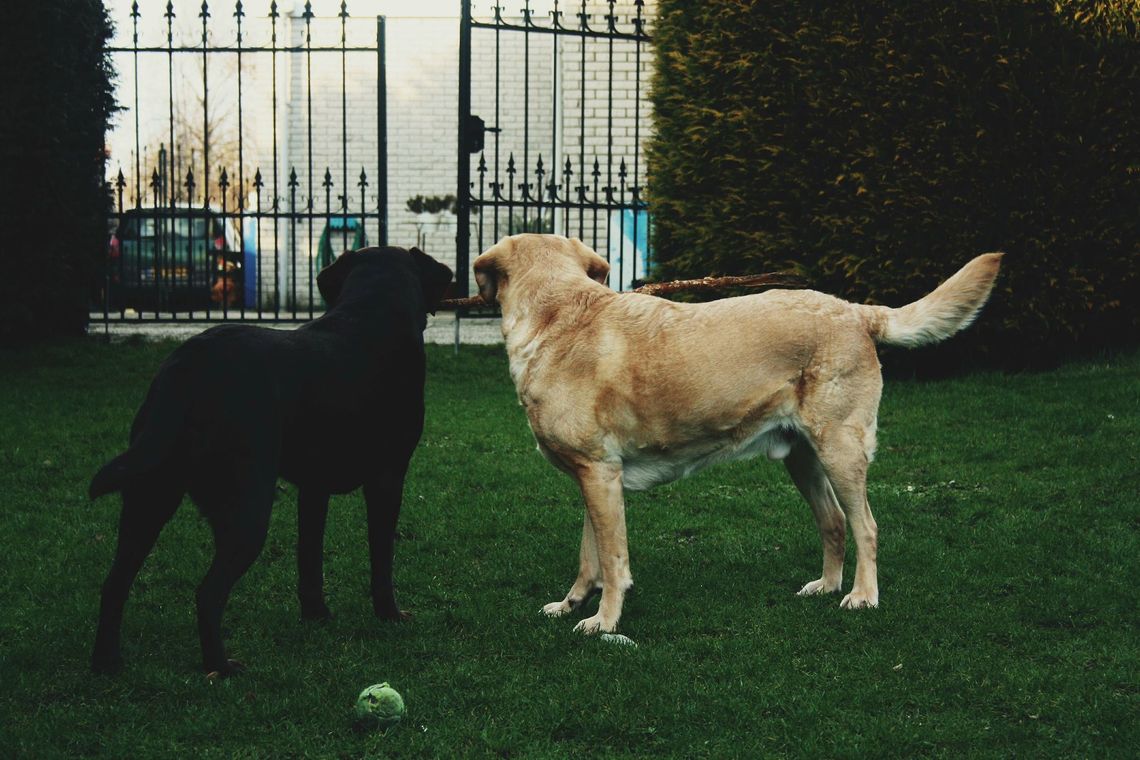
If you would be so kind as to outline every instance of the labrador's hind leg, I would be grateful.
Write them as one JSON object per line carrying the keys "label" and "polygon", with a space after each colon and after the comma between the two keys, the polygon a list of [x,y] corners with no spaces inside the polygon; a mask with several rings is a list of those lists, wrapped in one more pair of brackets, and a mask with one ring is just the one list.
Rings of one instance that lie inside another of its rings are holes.
{"label": "labrador's hind leg", "polygon": [[823,594],[836,592],[841,588],[845,553],[846,521],[835,492],[812,445],[802,438],[793,447],[784,463],[796,486],[811,508],[818,528],[823,548],[823,566],[821,578],[806,583],[799,591],[799,595]]}
{"label": "labrador's hind leg", "polygon": [[819,458],[850,526],[856,543],[857,557],[854,583],[850,593],[841,600],[841,608],[877,607],[879,599],[877,573],[878,529],[867,499],[866,480],[870,457],[865,440],[866,434],[860,435],[860,428],[848,426],[839,429],[819,451]]}

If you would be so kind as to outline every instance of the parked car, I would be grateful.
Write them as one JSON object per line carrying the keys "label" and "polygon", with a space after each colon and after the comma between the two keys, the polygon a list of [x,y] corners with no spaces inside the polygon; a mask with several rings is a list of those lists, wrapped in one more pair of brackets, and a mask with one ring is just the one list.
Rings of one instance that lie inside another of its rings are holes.
{"label": "parked car", "polygon": [[256,254],[243,248],[236,219],[222,215],[220,209],[182,206],[132,209],[125,212],[110,240],[109,261],[109,305],[114,312],[123,309],[174,311],[241,308],[256,289]]}

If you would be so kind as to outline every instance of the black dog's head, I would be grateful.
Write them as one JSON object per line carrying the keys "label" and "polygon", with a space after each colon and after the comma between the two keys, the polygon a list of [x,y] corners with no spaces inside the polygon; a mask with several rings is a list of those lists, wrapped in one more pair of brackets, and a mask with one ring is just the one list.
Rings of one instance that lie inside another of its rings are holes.
{"label": "black dog's head", "polygon": [[323,268],[318,275],[317,282],[320,293],[330,307],[335,307],[341,298],[341,294],[350,274],[360,266],[370,264],[399,268],[413,275],[419,281],[423,302],[423,311],[434,314],[449,288],[453,275],[452,270],[417,248],[405,249],[397,247],[376,248],[372,247],[344,253],[331,264]]}

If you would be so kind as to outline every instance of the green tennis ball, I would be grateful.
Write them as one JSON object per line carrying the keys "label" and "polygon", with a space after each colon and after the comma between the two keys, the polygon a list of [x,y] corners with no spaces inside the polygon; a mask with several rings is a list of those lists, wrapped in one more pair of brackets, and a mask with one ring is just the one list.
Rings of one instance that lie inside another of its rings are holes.
{"label": "green tennis ball", "polygon": [[401,720],[405,713],[405,706],[402,696],[386,682],[367,687],[360,694],[357,700],[355,710],[358,718],[382,728],[386,729],[393,726]]}

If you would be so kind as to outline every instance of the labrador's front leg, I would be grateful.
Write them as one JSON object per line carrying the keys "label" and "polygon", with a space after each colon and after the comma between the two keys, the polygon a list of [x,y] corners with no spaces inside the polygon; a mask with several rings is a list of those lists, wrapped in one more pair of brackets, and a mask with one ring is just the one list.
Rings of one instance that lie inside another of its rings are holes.
{"label": "labrador's front leg", "polygon": [[625,592],[633,585],[629,562],[621,469],[620,465],[593,463],[578,471],[579,484],[585,500],[589,521],[592,525],[602,582],[602,594],[598,613],[579,622],[574,630],[585,633],[610,632],[615,630],[620,619]]}
{"label": "labrador's front leg", "polygon": [[379,617],[396,621],[407,619],[411,616],[400,610],[395,599],[393,576],[394,543],[401,505],[405,469],[380,472],[363,487],[366,504],[371,565],[371,591],[374,613]]}

